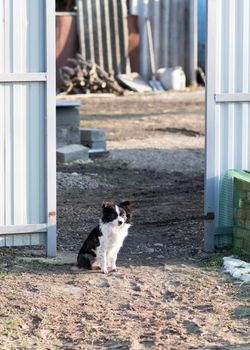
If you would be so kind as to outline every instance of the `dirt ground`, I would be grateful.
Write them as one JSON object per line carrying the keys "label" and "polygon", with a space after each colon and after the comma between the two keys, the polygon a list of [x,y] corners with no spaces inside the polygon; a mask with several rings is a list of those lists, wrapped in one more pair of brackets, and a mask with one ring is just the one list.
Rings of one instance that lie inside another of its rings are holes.
{"label": "dirt ground", "polygon": [[12,256],[21,253],[10,249],[1,249],[0,256],[0,349],[119,349],[123,350],[160,349],[250,349],[250,286],[235,280],[221,271],[221,254],[207,254],[202,251],[203,242],[204,144],[204,90],[200,89],[191,92],[142,95],[131,95],[123,97],[97,96],[70,97],[81,101],[82,127],[103,127],[107,132],[109,154],[86,164],[58,166],[58,252],[76,254],[88,232],[99,220],[102,200],[119,201],[125,199],[131,200],[133,207],[133,225],[118,258],[118,272],[105,275],[98,272],[78,271],[71,265],[60,266],[43,263],[22,261]]}

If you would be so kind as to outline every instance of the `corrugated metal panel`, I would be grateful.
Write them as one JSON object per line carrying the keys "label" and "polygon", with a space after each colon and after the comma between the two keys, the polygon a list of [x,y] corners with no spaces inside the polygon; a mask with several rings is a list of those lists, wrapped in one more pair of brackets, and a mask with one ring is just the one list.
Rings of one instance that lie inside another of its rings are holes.
{"label": "corrugated metal panel", "polygon": [[0,72],[41,72],[45,71],[45,17],[45,0],[2,0],[0,7],[0,17],[5,20],[0,21],[0,31],[1,35],[0,44],[0,52],[3,53],[2,60],[0,58]]}
{"label": "corrugated metal panel", "polygon": [[208,0],[207,5],[208,14],[207,41],[207,83],[206,106],[206,181],[205,212],[215,212],[215,220],[206,223],[205,245],[208,250],[213,250],[215,243],[215,234],[218,230],[219,195],[223,176],[228,169],[250,169],[250,159],[249,155],[250,145],[250,126],[249,122],[250,102],[250,86],[249,82],[250,62],[249,50],[250,46],[250,7],[249,0]]}
{"label": "corrugated metal panel", "polygon": [[3,158],[1,162],[4,166],[3,170],[4,174],[3,187],[5,190],[1,192],[1,199],[3,216],[0,225],[19,225],[45,222],[45,134],[45,98],[44,83],[6,83],[1,86],[0,94],[3,100],[3,130],[5,145],[4,151],[1,152]]}
{"label": "corrugated metal panel", "polygon": [[80,50],[84,59],[97,63],[102,68],[111,73],[128,73],[130,70],[128,55],[128,35],[127,12],[127,7],[126,0],[77,0],[78,14],[78,27],[80,42]]}
{"label": "corrugated metal panel", "polygon": [[[0,68],[0,246],[39,244],[46,239],[44,232],[48,232],[46,242],[52,242],[51,237],[55,235],[55,220],[50,220],[51,213],[55,213],[55,142],[54,59],[53,48],[54,36],[54,16],[53,1],[47,0],[3,0],[0,5]],[[49,236],[50,229],[54,232]],[[52,249],[55,255],[55,245]],[[50,48],[46,47],[50,44]]]}
{"label": "corrugated metal panel", "polygon": [[188,83],[196,83],[197,53],[197,4],[196,0],[130,0],[130,7],[132,14],[139,15],[140,19],[141,51],[140,49],[140,72],[144,77],[148,78],[151,74],[146,26],[145,22],[148,17],[152,24],[154,47],[156,64],[156,68],[182,66],[186,74]]}

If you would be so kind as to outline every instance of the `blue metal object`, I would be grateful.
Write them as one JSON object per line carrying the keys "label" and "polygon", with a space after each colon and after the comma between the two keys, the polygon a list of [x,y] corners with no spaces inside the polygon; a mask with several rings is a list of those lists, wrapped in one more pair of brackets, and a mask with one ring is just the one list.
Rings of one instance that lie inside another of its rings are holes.
{"label": "blue metal object", "polygon": [[205,61],[206,41],[206,0],[198,0],[198,66],[202,68],[204,72],[205,70]]}

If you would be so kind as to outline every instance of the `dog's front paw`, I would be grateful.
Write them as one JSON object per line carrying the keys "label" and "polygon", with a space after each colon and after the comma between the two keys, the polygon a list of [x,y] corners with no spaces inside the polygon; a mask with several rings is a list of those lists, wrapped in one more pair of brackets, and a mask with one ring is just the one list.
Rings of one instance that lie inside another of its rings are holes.
{"label": "dog's front paw", "polygon": [[118,271],[117,268],[112,268],[112,271],[110,272],[117,272]]}
{"label": "dog's front paw", "polygon": [[101,269],[101,272],[105,274],[108,274],[108,270],[106,269]]}

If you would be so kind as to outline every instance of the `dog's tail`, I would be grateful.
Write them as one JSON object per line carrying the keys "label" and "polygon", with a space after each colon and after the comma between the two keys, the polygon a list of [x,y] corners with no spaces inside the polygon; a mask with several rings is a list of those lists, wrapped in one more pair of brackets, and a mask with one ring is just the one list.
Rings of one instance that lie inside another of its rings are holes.
{"label": "dog's tail", "polygon": [[93,256],[89,254],[83,253],[79,253],[77,259],[77,263],[78,267],[83,268],[90,270],[92,269],[92,266]]}

